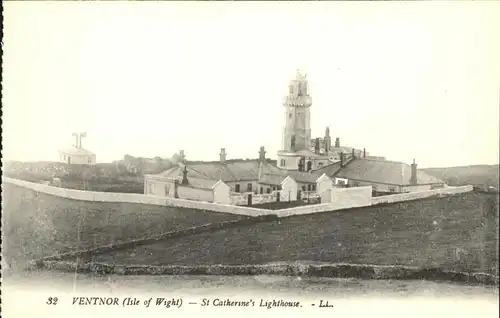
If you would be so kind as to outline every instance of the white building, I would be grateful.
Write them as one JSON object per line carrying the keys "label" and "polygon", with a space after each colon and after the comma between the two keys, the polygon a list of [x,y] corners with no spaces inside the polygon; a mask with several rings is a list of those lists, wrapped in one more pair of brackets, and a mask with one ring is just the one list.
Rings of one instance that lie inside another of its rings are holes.
{"label": "white building", "polygon": [[81,141],[82,137],[86,137],[86,133],[74,133],[73,136],[76,136],[76,141],[72,148],[61,150],[59,152],[59,161],[65,163],[69,164],[86,165],[96,165],[96,154],[88,150],[81,147]]}
{"label": "white building", "polygon": [[209,202],[224,204],[229,204],[230,194],[230,187],[220,180],[210,180],[199,178],[187,178],[187,170],[184,169],[182,178],[171,178],[159,175],[145,175],[144,193],[149,195],[160,196]]}
{"label": "white building", "polygon": [[60,161],[69,164],[75,164],[96,165],[96,154],[86,149],[82,148],[72,147],[72,148],[59,151]]}

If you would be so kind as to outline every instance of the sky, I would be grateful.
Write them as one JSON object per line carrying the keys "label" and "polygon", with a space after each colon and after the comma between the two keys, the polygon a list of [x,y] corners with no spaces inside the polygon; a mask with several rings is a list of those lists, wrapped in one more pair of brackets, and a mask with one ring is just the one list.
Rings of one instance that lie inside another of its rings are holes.
{"label": "sky", "polygon": [[125,154],[147,157],[168,157],[183,148],[189,160],[218,160],[220,148],[226,148],[228,158],[257,158],[260,146],[265,146],[268,157],[275,158],[280,147],[284,117],[283,98],[297,69],[307,73],[312,98],[311,123],[313,137],[322,137],[328,125],[333,138],[338,136],[342,145],[364,148],[371,154],[409,163],[415,158],[420,167],[436,167],[499,163],[500,58],[500,2],[293,2],[285,3],[245,2],[8,2],[4,2],[3,126],[2,139],[4,160],[58,160],[58,150],[72,146],[72,131],[87,131],[82,146],[96,153],[98,163],[121,159]]}

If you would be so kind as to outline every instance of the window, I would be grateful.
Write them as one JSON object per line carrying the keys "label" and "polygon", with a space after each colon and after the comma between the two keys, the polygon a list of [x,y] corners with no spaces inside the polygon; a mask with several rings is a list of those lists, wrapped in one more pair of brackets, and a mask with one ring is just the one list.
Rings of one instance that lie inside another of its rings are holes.
{"label": "window", "polygon": [[391,192],[395,192],[396,191],[395,187],[389,187],[389,191]]}
{"label": "window", "polygon": [[274,192],[277,188],[276,187],[272,187],[272,189]]}
{"label": "window", "polygon": [[308,184],[307,187],[308,191],[311,191],[311,184]]}
{"label": "window", "polygon": [[281,185],[277,187],[278,190],[282,190],[282,186]]}
{"label": "window", "polygon": [[260,187],[260,194],[263,194],[263,187]]}
{"label": "window", "polygon": [[359,185],[359,182],[353,182],[353,186],[356,187],[360,186]]}
{"label": "window", "polygon": [[302,187],[303,192],[304,191],[306,191],[306,186],[304,184]]}
{"label": "window", "polygon": [[165,187],[165,195],[168,196],[170,192],[170,185],[166,184]]}
{"label": "window", "polygon": [[286,163],[285,160],[286,159],[281,159],[280,162],[280,166],[283,167],[284,167]]}
{"label": "window", "polygon": [[252,190],[252,183],[248,183],[247,186],[247,192],[251,192]]}
{"label": "window", "polygon": [[268,194],[271,192],[271,188],[268,187],[266,190],[266,194],[267,192]]}
{"label": "window", "polygon": [[312,191],[316,191],[316,184],[312,184],[311,189]]}
{"label": "window", "polygon": [[92,164],[92,157],[88,157],[88,163],[91,164]]}
{"label": "window", "polygon": [[237,184],[235,186],[235,192],[240,192],[240,186],[241,185]]}

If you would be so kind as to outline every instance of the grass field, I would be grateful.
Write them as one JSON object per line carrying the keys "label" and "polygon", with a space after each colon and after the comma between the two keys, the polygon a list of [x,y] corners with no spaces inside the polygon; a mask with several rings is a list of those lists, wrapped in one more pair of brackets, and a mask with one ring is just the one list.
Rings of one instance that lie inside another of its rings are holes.
{"label": "grass field", "polygon": [[498,209],[493,209],[494,205],[498,205],[498,197],[490,194],[469,193],[446,198],[422,200],[403,203],[289,217],[278,221],[237,228],[226,229],[213,233],[202,234],[170,240],[128,250],[116,251],[94,257],[97,262],[158,265],[173,264],[260,264],[285,261],[306,261],[337,262],[392,265],[428,266],[454,270],[495,272],[497,267],[498,221]]}
{"label": "grass field", "polygon": [[2,255],[11,263],[17,263],[40,257],[119,242],[210,223],[241,219],[238,215],[202,211],[189,209],[148,205],[117,203],[102,203],[71,200],[39,193],[4,182],[3,187],[2,213],[3,223]]}

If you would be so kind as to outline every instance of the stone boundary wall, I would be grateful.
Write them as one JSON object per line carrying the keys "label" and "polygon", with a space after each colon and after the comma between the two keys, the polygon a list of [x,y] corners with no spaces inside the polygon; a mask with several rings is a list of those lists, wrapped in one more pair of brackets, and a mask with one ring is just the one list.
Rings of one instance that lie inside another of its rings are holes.
{"label": "stone boundary wall", "polygon": [[393,203],[414,200],[436,196],[444,196],[469,192],[474,190],[472,186],[450,187],[426,191],[391,195],[376,197],[371,197],[371,187],[364,187],[333,189],[331,192],[332,202],[314,205],[308,205],[286,209],[274,210],[261,209],[243,206],[229,205],[181,199],[140,194],[122,193],[96,192],[62,188],[10,178],[2,177],[2,181],[43,193],[65,198],[85,201],[148,204],[152,205],[182,207],[217,212],[249,216],[277,215],[279,217],[285,217],[294,215],[315,213],[348,209],[354,207],[360,207],[381,204]]}
{"label": "stone boundary wall", "polygon": [[171,265],[161,266],[139,265],[115,265],[95,262],[79,263],[70,261],[50,260],[40,260],[29,263],[27,269],[31,270],[44,269],[68,272],[127,275],[271,275],[317,277],[342,278],[352,278],[382,280],[392,279],[397,280],[420,280],[443,281],[452,281],[485,285],[498,285],[499,277],[495,275],[484,273],[473,273],[448,271],[437,268],[422,268],[406,266],[391,266],[360,264],[311,264],[293,263],[257,265],[205,265],[187,266]]}
{"label": "stone boundary wall", "polygon": [[449,187],[431,190],[418,192],[414,192],[398,194],[388,195],[376,197],[372,197],[371,201],[371,205],[393,203],[414,200],[431,197],[435,196],[438,197],[469,192],[473,191],[473,185],[466,185],[468,186],[453,187]]}
{"label": "stone boundary wall", "polygon": [[287,217],[295,215],[306,214],[325,212],[335,210],[332,206],[331,203],[322,203],[324,204],[305,205],[303,206],[284,209],[274,210],[274,211],[278,217],[282,218],[283,217]]}
{"label": "stone boundary wall", "polygon": [[15,185],[31,189],[35,191],[64,198],[84,201],[101,202],[133,203],[140,204],[148,204],[152,205],[180,207],[234,214],[250,216],[254,216],[274,214],[273,211],[248,207],[229,205],[181,199],[140,194],[124,193],[96,192],[62,188],[10,178],[2,177],[2,181],[11,183]]}

